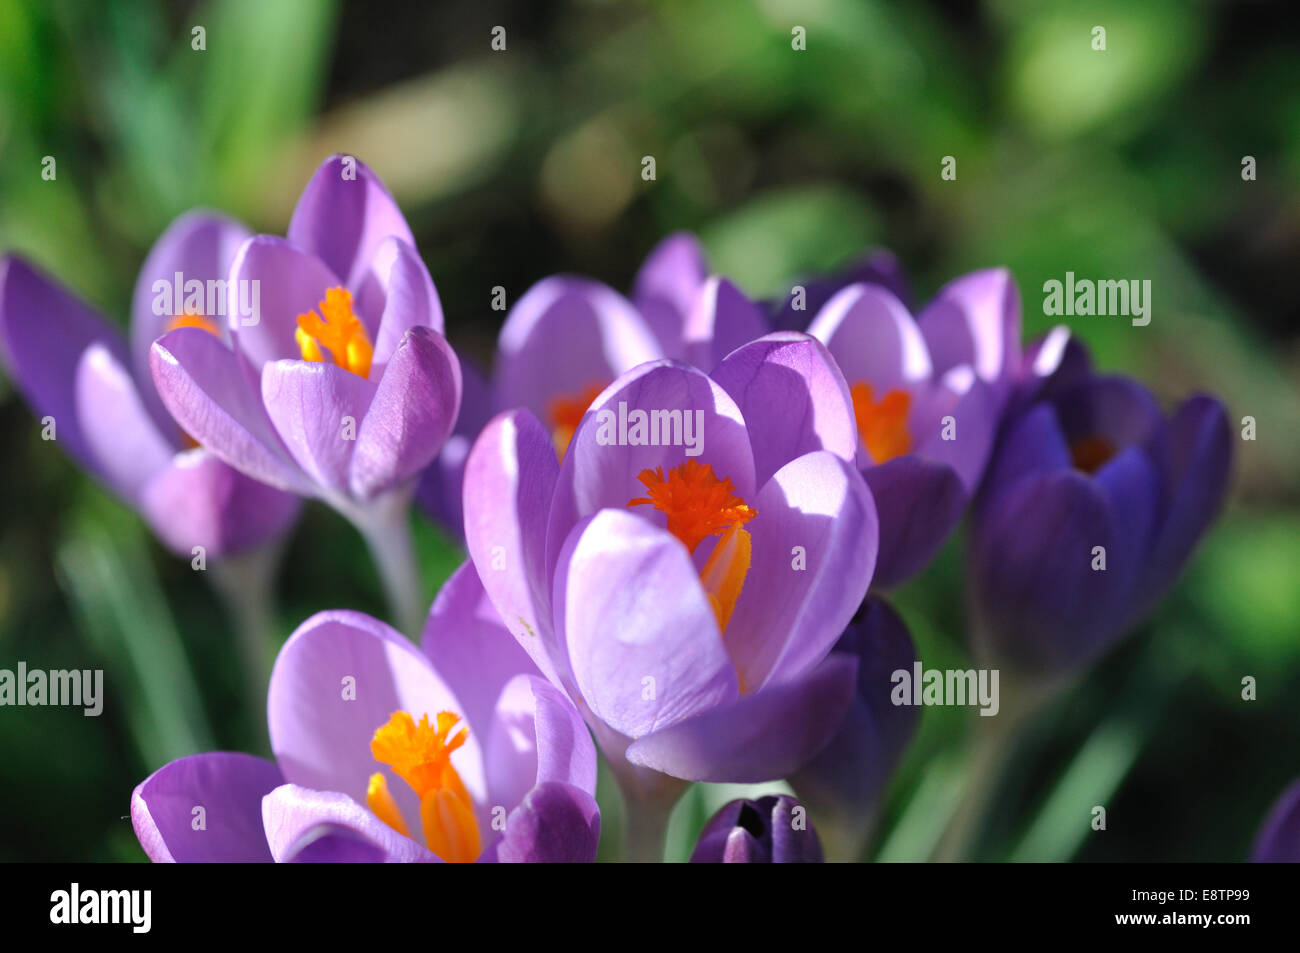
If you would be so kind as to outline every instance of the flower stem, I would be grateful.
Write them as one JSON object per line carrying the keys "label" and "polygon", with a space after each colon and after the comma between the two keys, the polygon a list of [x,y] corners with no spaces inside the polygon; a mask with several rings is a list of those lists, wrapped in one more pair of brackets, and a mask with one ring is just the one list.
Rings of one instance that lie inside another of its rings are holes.
{"label": "flower stem", "polygon": [[267,545],[243,554],[213,562],[210,575],[212,584],[235,628],[239,653],[247,684],[244,694],[251,726],[263,748],[267,748],[265,699],[274,658],[278,649],[278,626],[276,620],[274,585],[281,553],[279,545]]}
{"label": "flower stem", "polygon": [[397,627],[411,638],[418,638],[422,630],[428,607],[421,594],[420,572],[414,549],[408,514],[408,496],[400,495],[379,501],[371,508],[359,514],[351,514],[354,524],[365,538],[387,596]]}

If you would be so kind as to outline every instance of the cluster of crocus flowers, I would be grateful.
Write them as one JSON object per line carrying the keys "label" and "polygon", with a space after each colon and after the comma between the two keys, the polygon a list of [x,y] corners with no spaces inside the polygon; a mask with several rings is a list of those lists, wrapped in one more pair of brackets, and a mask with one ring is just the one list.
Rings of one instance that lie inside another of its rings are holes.
{"label": "cluster of crocus flowers", "polygon": [[324,612],[305,621],[283,646],[273,671],[268,696],[268,724],[275,761],[229,752],[191,755],[164,766],[135,788],[130,815],[140,843],[154,861],[449,862],[502,861],[592,861],[601,822],[595,799],[596,753],[580,716],[560,692],[542,678],[503,628],[487,615],[475,573],[462,570],[447,584],[429,616],[420,649],[385,624],[358,612]]}
{"label": "cluster of crocus flowers", "polygon": [[[405,527],[412,495],[464,536],[470,559],[442,588],[417,647],[385,623],[348,610],[320,613],[303,623],[278,654],[266,705],[274,761],[236,753],[195,754],[162,767],[137,787],[130,809],[139,840],[153,860],[594,860],[600,827],[595,791],[597,744],[623,790],[642,855],[655,856],[667,811],[688,782],[789,782],[798,793],[732,802],[704,826],[693,861],[816,862],[823,852],[807,811],[832,835],[831,857],[856,855],[886,782],[916,728],[916,710],[890,704],[891,672],[911,668],[916,654],[902,617],[877,593],[918,573],[971,508],[968,587],[976,648],[997,664],[1050,681],[1091,661],[1150,608],[1186,561],[1223,501],[1232,457],[1226,415],[1218,401],[1195,395],[1167,417],[1137,381],[1094,373],[1086,352],[1061,329],[1022,351],[1019,294],[1005,269],[956,278],[916,313],[894,258],[878,251],[836,275],[810,278],[791,299],[757,303],[709,267],[693,236],[673,234],[650,252],[627,297],[595,280],[561,275],[541,279],[508,310],[490,378],[451,351],[437,291],[392,196],[362,162],[335,155],[309,181],[283,239],[204,212],[181,217],[155,245],[137,282],[129,344],[86,307],[17,257],[0,263],[0,355],[29,402],[78,461],[139,511],[173,551],[232,555],[275,539],[297,516],[299,497],[322,499],[352,520],[370,543],[405,633],[418,631],[425,611]],[[253,310],[155,293],[174,276],[222,287]],[[1260,856],[1283,856],[1294,841],[1295,796],[1289,794],[1261,839]]]}

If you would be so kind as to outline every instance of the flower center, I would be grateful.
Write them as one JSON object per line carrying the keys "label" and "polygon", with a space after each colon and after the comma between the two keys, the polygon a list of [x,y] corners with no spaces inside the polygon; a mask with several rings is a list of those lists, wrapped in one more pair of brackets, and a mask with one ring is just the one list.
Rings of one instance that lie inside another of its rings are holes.
{"label": "flower center", "polygon": [[913,444],[907,426],[907,419],[912,396],[906,391],[897,389],[886,392],[879,402],[875,402],[873,388],[865,382],[858,382],[851,387],[851,395],[858,431],[863,442],[875,463],[879,464],[910,452]]}
{"label": "flower center", "polygon": [[305,361],[324,362],[323,348],[328,350],[335,364],[363,378],[368,377],[373,356],[373,349],[363,324],[353,311],[351,294],[346,288],[327,288],[325,299],[318,303],[319,315],[314,310],[298,315],[295,339]]}
{"label": "flower center", "polygon": [[718,479],[710,465],[689,460],[669,471],[666,479],[661,468],[642,470],[638,479],[647,489],[648,497],[630,499],[628,506],[651,505],[667,516],[667,529],[693,552],[707,536],[721,536],[701,573],[701,581],[710,599],[721,632],[725,632],[751,563],[751,536],[742,526],[758,514],[737,495],[730,479]]}
{"label": "flower center", "polygon": [[1093,434],[1079,439],[1073,442],[1070,446],[1073,466],[1080,471],[1090,474],[1094,474],[1116,454],[1116,446],[1105,438]]}
{"label": "flower center", "polygon": [[552,398],[548,405],[553,441],[558,457],[563,458],[576,429],[585,413],[595,399],[604,389],[605,385],[592,383],[580,391]]}
{"label": "flower center", "polygon": [[[425,713],[417,724],[409,712],[397,711],[373,735],[370,748],[376,760],[389,766],[415,793],[421,802],[420,811],[427,847],[445,861],[454,863],[475,861],[481,852],[481,841],[472,801],[459,775],[450,762],[450,755],[468,739],[468,730],[454,712],[439,712],[433,725]],[[386,824],[404,836],[411,836],[399,808],[387,787],[385,776],[377,771],[369,780],[366,804]]]}
{"label": "flower center", "polygon": [[195,313],[184,313],[172,317],[165,326],[165,331],[169,332],[184,327],[194,327],[220,338],[221,334],[216,322],[206,316]]}

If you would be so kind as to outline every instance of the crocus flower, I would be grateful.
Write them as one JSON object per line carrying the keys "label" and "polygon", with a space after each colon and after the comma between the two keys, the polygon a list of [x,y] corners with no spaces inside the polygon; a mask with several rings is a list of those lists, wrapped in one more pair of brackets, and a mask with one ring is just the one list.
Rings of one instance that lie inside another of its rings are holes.
{"label": "crocus flower", "polygon": [[1281,862],[1295,863],[1300,862],[1300,781],[1296,781],[1284,792],[1270,812],[1256,839],[1251,859],[1256,862],[1272,863]]}
{"label": "crocus flower", "polygon": [[743,799],[734,800],[723,807],[706,823],[690,859],[691,863],[819,863],[823,861],[823,853],[817,834],[802,805],[787,795],[766,795],[755,800]]}
{"label": "crocus flower", "polygon": [[1020,302],[1014,283],[1004,269],[972,273],[947,284],[915,320],[896,295],[882,285],[861,283],[847,286],[833,296],[814,318],[808,332],[826,344],[848,381],[861,443],[856,460],[878,503],[881,516],[879,564],[875,582],[889,587],[913,575],[929,562],[955,526],[981,478],[1004,406],[1019,370]]}
{"label": "crocus flower", "polygon": [[[774,328],[788,330],[807,330],[809,322],[834,295],[849,285],[865,283],[883,286],[910,309],[911,305],[910,287],[900,263],[893,253],[884,249],[871,249],[846,267],[828,275],[816,275],[797,283],[790,293],[767,305]],[[798,294],[794,288],[802,288],[802,294]]]}
{"label": "crocus flower", "polygon": [[464,481],[467,545],[489,597],[512,633],[552,682],[566,690],[586,716],[623,781],[632,766],[685,780],[762,781],[785,776],[828,741],[852,698],[855,664],[848,656],[826,656],[865,596],[875,561],[877,518],[871,494],[852,464],[857,439],[844,381],[822,345],[804,334],[784,333],[767,336],[730,354],[712,374],[671,360],[643,363],[602,391],[578,425],[561,464],[549,431],[527,410],[506,411],[489,423],[470,454]]}
{"label": "crocus flower", "polygon": [[418,498],[427,511],[459,536],[464,526],[461,504],[463,471],[470,444],[494,413],[516,407],[526,408],[547,426],[558,453],[562,455],[589,404],[610,382],[636,365],[665,356],[637,310],[622,295],[598,281],[572,276],[551,276],[533,285],[510,309],[499,335],[491,381],[486,383],[472,368],[464,373],[465,397],[455,434],[421,480]]}
{"label": "crocus flower", "polygon": [[1206,395],[1192,396],[1167,418],[1149,391],[1131,378],[1092,374],[1077,348],[1056,374],[1037,385],[1037,398],[1005,425],[973,513],[968,580],[978,645],[994,659],[1015,670],[1048,675],[1084,665],[1131,627],[1170,585],[1219,509],[1226,491],[1232,453],[1230,430],[1223,405]]}
{"label": "crocus flower", "polygon": [[282,648],[271,677],[267,719],[275,761],[228,752],[193,755],[167,764],[140,784],[132,795],[131,816],[139,842],[153,861],[593,861],[599,834],[599,812],[593,797],[596,777],[595,750],[583,721],[562,693],[543,680],[495,619],[472,569],[464,566],[447,584],[431,612],[421,651],[385,624],[355,611],[322,612],[303,623]]}
{"label": "crocus flower", "polygon": [[901,670],[911,672],[917,653],[902,617],[879,596],[869,596],[854,622],[838,641],[832,653],[845,653],[857,660],[857,680],[854,700],[831,741],[787,780],[826,830],[834,831],[834,840],[828,840],[836,857],[855,859],[871,826],[884,788],[915,732],[920,716],[916,707],[895,705],[890,698],[894,689],[893,672]]}
{"label": "crocus flower", "polygon": [[[414,248],[411,233],[391,196],[367,167],[348,156],[334,156],[321,165],[299,200],[285,239],[267,235],[252,236],[238,248],[228,274],[231,289],[260,288],[260,313],[250,318],[232,313],[228,327],[233,349],[200,329],[180,327],[153,344],[151,364],[162,400],[189,434],[236,469],[285,491],[324,500],[349,517],[368,536],[383,570],[398,558],[375,543],[403,518],[416,477],[436,455],[456,421],[461,391],[460,365],[442,334],[442,311],[433,282]],[[420,613],[406,597],[405,625],[412,625]]]}
{"label": "crocus flower", "polygon": [[156,242],[139,274],[133,299],[129,342],[105,319],[51,279],[15,255],[0,260],[0,357],[35,414],[53,419],[54,440],[115,495],[140,512],[157,537],[172,551],[189,558],[199,546],[207,557],[233,556],[281,535],[296,518],[298,500],[238,472],[196,444],[162,407],[148,368],[148,347],[169,328],[187,326],[187,333],[203,337],[210,348],[229,352],[228,340],[210,303],[223,310],[225,295],[213,295],[210,283],[223,279],[236,248],[249,234],[241,224],[213,214],[194,212],[177,219]]}

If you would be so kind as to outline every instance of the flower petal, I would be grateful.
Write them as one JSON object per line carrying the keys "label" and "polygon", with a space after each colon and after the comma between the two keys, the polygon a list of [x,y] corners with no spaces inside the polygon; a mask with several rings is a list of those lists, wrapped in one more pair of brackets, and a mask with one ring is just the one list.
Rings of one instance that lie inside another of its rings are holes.
{"label": "flower petal", "polygon": [[555,398],[572,397],[591,387],[601,388],[634,366],[663,356],[652,334],[632,305],[614,290],[596,281],[566,276],[551,276],[532,286],[512,307],[498,338],[497,365],[494,380],[498,406],[526,408],[548,423]]}
{"label": "flower petal", "polygon": [[266,839],[275,862],[387,862],[392,863],[439,862],[439,858],[420,843],[395,831],[367,809],[346,795],[335,792],[313,790],[294,784],[283,784],[267,794],[260,804]]}
{"label": "flower petal", "polygon": [[508,816],[502,837],[488,847],[481,860],[492,862],[527,863],[594,862],[600,835],[600,812],[595,800],[588,792],[567,784],[552,781],[538,784]]}
{"label": "flower petal", "polygon": [[849,462],[854,461],[858,440],[856,422],[848,389],[841,372],[822,343],[813,337],[794,332],[776,332],[729,353],[711,376],[735,401],[745,418],[754,455],[757,482],[764,483],[785,464],[810,451],[827,450]]}
{"label": "flower petal", "polygon": [[459,410],[461,386],[460,366],[452,349],[440,333],[425,327],[409,328],[385,369],[358,429],[355,453],[352,457],[350,483],[353,494],[367,499],[413,479],[434,459],[452,431]]}
{"label": "flower petal", "polygon": [[154,343],[151,359],[154,380],[165,406],[185,431],[230,465],[253,478],[290,492],[309,493],[311,488],[304,474],[291,460],[268,417],[258,389],[241,357],[213,336],[198,328],[179,328]]}
{"label": "flower petal", "polygon": [[1252,852],[1251,861],[1265,863],[1300,863],[1300,782],[1295,782],[1287,789],[1272,808],[1256,839]]}
{"label": "flower petal", "polygon": [[552,626],[550,584],[545,565],[546,529],[558,468],[551,438],[528,410],[503,412],[490,422],[474,445],[465,468],[464,493],[465,532],[468,551],[485,590],[504,623],[546,677],[559,686],[568,675],[567,653],[562,650]]}
{"label": "flower petal", "polygon": [[131,822],[143,850],[154,862],[270,862],[272,857],[263,828],[261,806],[263,796],[284,782],[276,765],[266,760],[242,753],[216,752],[183,757],[160,768],[136,787],[131,798]]}
{"label": "flower petal", "polygon": [[798,457],[777,472],[758,495],[754,505],[758,515],[746,525],[752,537],[752,562],[724,639],[746,690],[753,691],[769,681],[787,679],[816,665],[830,651],[866,595],[876,562],[879,524],[873,497],[854,466],[825,450]]}
{"label": "flower petal", "polygon": [[414,247],[415,240],[397,204],[379,178],[366,164],[352,156],[337,154],[325,159],[302,192],[291,219],[287,235],[289,241],[313,254],[344,279],[349,288],[358,289],[378,247],[388,236],[395,236]]}
{"label": "flower petal", "polygon": [[141,399],[141,394],[127,369],[105,344],[95,342],[84,351],[76,369],[76,411],[87,446],[112,488],[132,504],[138,504],[141,490],[149,479],[170,464],[174,449],[158,428]]}
{"label": "flower petal", "polygon": [[857,660],[842,654],[834,654],[794,680],[766,686],[757,692],[703,712],[633,742],[626,757],[632,763],[689,781],[756,783],[783,778],[797,770],[826,745],[844,718],[853,694]]}
{"label": "flower petal", "polygon": [[176,555],[191,558],[195,546],[201,546],[209,558],[233,556],[285,534],[301,512],[298,498],[243,475],[206,450],[196,448],[177,454],[141,488],[140,508],[155,533]]}
{"label": "flower petal", "polygon": [[[371,268],[374,279],[383,292],[383,309],[378,321],[374,345],[373,368],[382,369],[402,342],[407,331],[416,327],[425,327],[442,335],[444,331],[444,318],[439,296],[427,269],[412,244],[391,236],[379,244]],[[371,376],[379,376],[376,370]]]}
{"label": "flower petal", "polygon": [[936,375],[962,364],[970,364],[984,382],[1001,384],[1017,372],[1021,364],[1020,351],[1021,303],[1018,289],[1009,271],[1002,268],[974,272],[957,278],[941,289],[918,317],[917,322],[928,344]]}
{"label": "flower petal", "polygon": [[575,679],[584,700],[596,716],[621,733],[635,738],[696,715],[736,696],[736,675],[718,632],[717,623],[689,554],[681,541],[623,508],[600,511],[574,528],[561,554],[554,590],[556,621],[562,625]]}
{"label": "flower petal", "polygon": [[879,553],[872,585],[883,588],[894,586],[911,577],[928,565],[959,521],[967,501],[967,495],[958,476],[950,466],[915,455],[905,455],[868,468],[863,475],[875,501],[879,520]]}
{"label": "flower petal", "polygon": [[713,370],[730,352],[763,336],[769,329],[763,313],[730,280],[714,277],[707,280],[698,293],[690,311],[684,328],[685,360],[706,371]]}
{"label": "flower petal", "polygon": [[318,486],[330,491],[345,493],[349,490],[349,474],[355,449],[360,441],[361,422],[365,419],[377,389],[374,383],[341,367],[329,363],[287,359],[268,362],[262,366],[261,386],[263,403],[279,437],[303,472]]}
{"label": "flower petal", "polygon": [[818,313],[809,327],[809,334],[823,342],[850,383],[865,382],[880,394],[895,389],[907,389],[931,377],[932,363],[926,342],[907,308],[887,289],[879,285],[857,284],[847,287],[835,295]]}
{"label": "flower petal", "polygon": [[662,346],[665,356],[677,359],[685,358],[684,339],[685,323],[700,290],[709,275],[703,251],[696,237],[688,232],[677,232],[663,239],[647,256],[634,281],[634,300]]}
{"label": "flower petal", "polygon": [[8,254],[0,259],[0,359],[35,415],[54,417],[57,442],[79,463],[101,479],[109,480],[91,449],[78,414],[75,385],[77,368],[85,349],[98,342],[122,365],[128,361],[125,345],[112,325],[50,278],[20,258]]}

